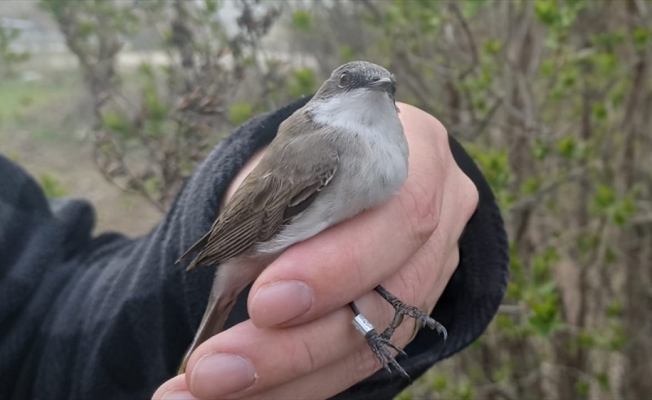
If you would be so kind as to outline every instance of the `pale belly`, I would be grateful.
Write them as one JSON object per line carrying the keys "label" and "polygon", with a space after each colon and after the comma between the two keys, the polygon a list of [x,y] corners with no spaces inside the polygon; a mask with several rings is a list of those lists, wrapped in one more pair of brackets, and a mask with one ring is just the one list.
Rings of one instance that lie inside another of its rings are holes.
{"label": "pale belly", "polygon": [[[352,154],[348,157],[341,157],[338,173],[331,182],[318,196],[315,201],[308,209],[280,231],[271,241],[258,244],[256,248],[259,253],[268,254],[274,254],[282,251],[291,245],[307,239],[335,224],[351,218],[365,210],[375,207],[384,202],[397,193],[407,177],[408,167],[404,142],[398,142],[394,145],[374,146],[374,150],[365,157],[361,157],[357,154]],[[366,162],[359,162],[364,158]]]}

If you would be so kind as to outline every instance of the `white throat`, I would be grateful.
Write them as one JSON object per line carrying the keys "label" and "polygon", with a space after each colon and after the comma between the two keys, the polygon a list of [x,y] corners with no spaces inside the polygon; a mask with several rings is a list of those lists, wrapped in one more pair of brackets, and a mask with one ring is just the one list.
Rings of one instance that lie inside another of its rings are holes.
{"label": "white throat", "polygon": [[354,131],[361,134],[370,129],[376,132],[376,135],[389,131],[388,133],[402,128],[393,102],[385,92],[374,91],[363,89],[357,89],[352,91],[336,95],[324,101],[317,101],[311,110],[313,121],[317,123]]}

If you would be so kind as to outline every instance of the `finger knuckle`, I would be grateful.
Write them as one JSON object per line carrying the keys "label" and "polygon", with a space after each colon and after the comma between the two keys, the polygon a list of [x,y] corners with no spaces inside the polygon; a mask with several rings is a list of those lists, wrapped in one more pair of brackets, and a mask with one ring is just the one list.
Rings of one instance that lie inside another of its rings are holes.
{"label": "finger knuckle", "polygon": [[459,204],[459,208],[462,215],[466,220],[470,219],[477,208],[479,203],[479,193],[477,188],[469,177],[461,171],[459,171],[459,185],[460,189]]}
{"label": "finger knuckle", "polygon": [[404,303],[413,305],[420,301],[419,297],[424,291],[424,282],[427,282],[425,274],[426,268],[421,265],[416,265],[412,268],[406,269],[405,273],[401,273],[398,278],[398,286],[397,295]]}
{"label": "finger knuckle", "polygon": [[407,222],[410,226],[412,233],[417,237],[425,241],[436,230],[439,220],[439,208],[433,196],[429,194],[429,190],[416,182],[408,189],[403,204]]}

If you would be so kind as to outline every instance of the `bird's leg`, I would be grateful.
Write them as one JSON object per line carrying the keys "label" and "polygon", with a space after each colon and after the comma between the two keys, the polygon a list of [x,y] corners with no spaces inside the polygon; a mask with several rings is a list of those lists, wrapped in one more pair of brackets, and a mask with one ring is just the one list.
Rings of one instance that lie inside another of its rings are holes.
{"label": "bird's leg", "polygon": [[354,326],[361,332],[367,341],[373,353],[378,359],[384,368],[391,373],[390,365],[409,380],[411,381],[410,377],[404,369],[398,363],[386,347],[389,347],[395,350],[400,354],[406,355],[406,353],[399,347],[393,344],[389,339],[379,335],[373,326],[360,312],[360,311],[353,301],[349,305],[355,315],[353,322]]}
{"label": "bird's leg", "polygon": [[421,327],[426,326],[431,329],[435,329],[442,335],[446,341],[447,337],[447,332],[444,326],[417,308],[412,306],[408,306],[380,285],[373,289],[395,309],[396,313],[392,322],[390,325],[381,335],[384,339],[390,339],[393,334],[395,329],[399,326],[403,319],[403,316],[407,316],[416,320]]}
{"label": "bird's leg", "polygon": [[402,322],[404,317],[404,314],[397,312],[396,312],[390,325],[382,332],[381,337],[382,337],[389,340],[393,335],[396,328],[398,328]]}

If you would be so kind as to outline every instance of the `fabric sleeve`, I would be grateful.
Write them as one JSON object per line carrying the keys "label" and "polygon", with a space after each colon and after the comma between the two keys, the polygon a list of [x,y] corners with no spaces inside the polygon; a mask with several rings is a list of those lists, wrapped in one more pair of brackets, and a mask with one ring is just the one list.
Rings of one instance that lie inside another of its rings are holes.
{"label": "fabric sleeve", "polygon": [[[138,399],[149,398],[158,386],[173,375],[199,324],[208,298],[215,268],[203,268],[187,273],[174,260],[209,229],[218,212],[219,202],[229,183],[250,157],[273,139],[280,123],[308,101],[306,97],[274,112],[252,119],[237,129],[214,149],[184,185],[167,215],[148,235],[132,239],[120,234],[108,233],[93,237],[94,214],[91,206],[84,200],[47,201],[37,184],[18,166],[0,155],[0,398],[29,399]],[[494,314],[503,294],[506,277],[506,242],[501,218],[490,191],[478,171],[463,166],[466,154],[451,141],[455,158],[480,189],[480,204],[465,231],[460,244],[461,262],[432,315],[449,329],[449,340],[445,342],[423,330],[406,350],[411,356],[401,363],[412,376],[417,376],[438,360],[459,351],[480,335]],[[367,398],[375,392],[389,399],[403,388],[399,381],[379,373],[341,394],[345,398]],[[246,308],[247,291],[241,294],[226,327],[248,318]]]}
{"label": "fabric sleeve", "polygon": [[280,123],[310,99],[304,98],[274,112],[254,118],[237,129],[213,150],[185,183],[170,210],[156,227],[143,237],[131,238],[113,232],[92,237],[95,218],[92,207],[84,200],[70,199],[48,202],[38,184],[22,169],[6,157],[0,156],[0,350],[0,399],[149,399],[158,386],[174,375],[201,319],[208,297],[215,268],[209,267],[186,273],[182,265],[175,265],[176,259],[209,229],[218,212],[219,203],[229,183],[250,157],[273,139]]}

